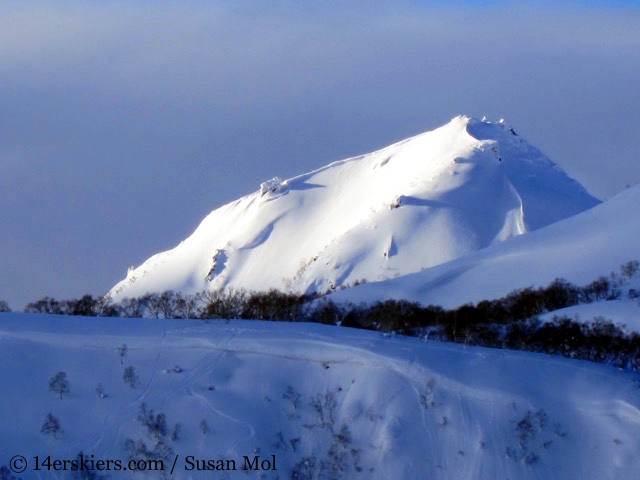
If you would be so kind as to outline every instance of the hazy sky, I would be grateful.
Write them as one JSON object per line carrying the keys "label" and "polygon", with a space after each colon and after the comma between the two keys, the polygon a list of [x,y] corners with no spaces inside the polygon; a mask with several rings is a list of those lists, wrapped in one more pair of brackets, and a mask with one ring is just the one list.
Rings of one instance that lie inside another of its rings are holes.
{"label": "hazy sky", "polygon": [[0,297],[16,309],[47,294],[60,299],[105,292],[126,274],[126,269],[186,238],[210,210],[257,189],[261,182],[276,175],[287,178],[333,161],[373,150],[440,125],[459,114],[503,118],[597,196],[605,198],[640,180],[640,109],[640,5],[636,2],[530,2],[322,1],[235,1],[188,1],[0,2]]}

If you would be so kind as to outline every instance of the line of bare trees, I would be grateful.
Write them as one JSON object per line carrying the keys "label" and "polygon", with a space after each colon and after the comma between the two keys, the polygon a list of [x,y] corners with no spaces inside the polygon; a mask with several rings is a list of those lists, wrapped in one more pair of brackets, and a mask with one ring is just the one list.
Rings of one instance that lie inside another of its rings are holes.
{"label": "line of bare trees", "polygon": [[620,266],[620,270],[581,287],[562,279],[556,279],[546,287],[536,288],[530,287],[514,291],[502,298],[464,305],[448,311],[438,306],[426,306],[403,300],[390,300],[368,305],[336,305],[331,300],[317,296],[293,294],[272,290],[265,292],[249,292],[238,289],[202,292],[190,296],[171,291],[147,294],[136,298],[126,298],[118,303],[111,302],[109,298],[86,295],[78,299],[59,301],[47,296],[27,305],[24,312],[89,316],[164,318],[169,319],[247,319],[314,322],[416,336],[426,335],[448,341],[492,347],[531,350],[608,362],[640,369],[640,339],[636,333],[626,334],[621,328],[602,318],[590,323],[576,322],[564,317],[544,324],[537,319],[539,315],[582,303],[616,299],[625,296],[631,299],[640,299],[640,292],[633,289],[624,290],[625,285],[640,273],[640,262],[630,261]]}

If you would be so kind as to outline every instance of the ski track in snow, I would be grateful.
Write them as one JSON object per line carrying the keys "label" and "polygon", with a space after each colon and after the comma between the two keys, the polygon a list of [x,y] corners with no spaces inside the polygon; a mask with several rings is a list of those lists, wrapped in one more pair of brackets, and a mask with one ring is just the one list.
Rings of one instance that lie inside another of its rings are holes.
{"label": "ski track in snow", "polygon": [[[48,368],[67,370],[72,384],[72,396],[61,401],[49,394],[37,400],[44,387],[14,379],[17,388],[8,390],[1,402],[14,402],[17,394],[43,402],[34,414],[38,421],[48,407],[61,417],[64,431],[58,442],[21,432],[40,428],[5,422],[5,432],[11,432],[12,446],[0,440],[2,451],[32,450],[36,438],[36,449],[73,457],[79,450],[122,459],[125,438],[138,438],[145,430],[135,421],[141,401],[184,427],[184,434],[173,447],[180,456],[197,454],[209,458],[222,451],[230,459],[259,450],[264,456],[276,452],[282,469],[289,469],[313,448],[318,456],[329,449],[319,441],[332,435],[318,427],[308,430],[301,425],[317,423],[308,399],[331,390],[336,398],[335,429],[347,421],[364,466],[375,468],[366,478],[387,478],[392,471],[404,478],[464,479],[527,478],[539,480],[557,478],[554,468],[574,478],[632,478],[640,464],[632,454],[640,447],[640,390],[629,375],[603,366],[540,355],[466,347],[317,325],[241,321],[212,322],[81,319],[10,314],[0,317],[0,355],[19,349],[35,357],[53,352],[60,363]],[[568,434],[562,438],[551,437],[550,427],[536,433],[530,446],[542,459],[531,466],[505,456],[505,448],[515,448],[517,422],[528,412],[547,412],[550,425],[559,422]],[[130,347],[125,364],[135,365],[145,388],[131,391],[121,380],[122,369],[115,348],[124,342]],[[287,440],[301,436],[298,454],[273,449],[277,431]],[[300,394],[300,403],[294,417],[289,416],[290,404],[281,397],[288,383]],[[96,400],[91,385],[104,381],[109,397]],[[206,417],[216,434],[201,435],[195,426]],[[95,405],[97,417],[83,417],[83,405]],[[86,386],[78,383],[88,369],[94,369]],[[78,352],[97,364],[76,363]],[[596,445],[599,453],[589,456],[583,452]],[[549,450],[540,446],[549,439],[554,440]],[[43,369],[39,363],[33,363],[33,372]],[[42,382],[53,373],[45,369]],[[70,407],[79,415],[64,413]],[[0,375],[12,375],[10,368]]]}

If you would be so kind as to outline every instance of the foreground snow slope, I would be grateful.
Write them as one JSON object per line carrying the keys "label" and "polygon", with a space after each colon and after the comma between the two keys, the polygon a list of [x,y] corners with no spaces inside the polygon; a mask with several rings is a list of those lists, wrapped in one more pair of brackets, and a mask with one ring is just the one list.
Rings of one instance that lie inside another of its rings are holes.
{"label": "foreground snow slope", "polygon": [[[167,471],[178,454],[173,478],[288,479],[297,467],[304,478],[332,478],[357,479],[576,479],[635,479],[640,471],[640,389],[633,375],[603,366],[540,355],[464,347],[327,326],[240,321],[208,322],[80,318],[0,313],[0,381],[4,389],[0,399],[0,465],[7,465],[13,455],[24,455],[31,464],[21,478],[71,478],[70,472],[33,472],[34,456],[71,459],[80,451],[97,459],[127,460],[126,439],[155,443],[136,419],[143,403],[156,414],[165,413],[170,431],[175,423],[181,424],[177,440],[165,439],[175,453],[168,455]],[[271,459],[275,454],[277,471],[186,472],[187,455],[199,459],[234,459],[240,470],[243,456]],[[66,372],[71,392],[62,399],[48,391],[48,380],[58,371]],[[61,431],[56,438],[39,432],[48,412],[59,418]],[[134,390],[123,384],[123,369],[133,365],[140,382]],[[159,478],[159,473],[137,474],[110,471],[110,478]],[[122,363],[116,351],[124,342],[129,349]],[[108,395],[100,399],[94,392],[100,382]],[[203,419],[210,429],[203,433]]]}
{"label": "foreground snow slope", "polygon": [[539,230],[504,242],[428,270],[388,281],[364,285],[331,295],[334,301],[370,302],[391,298],[409,299],[426,304],[435,304],[450,308],[466,303],[501,297],[516,289],[531,286],[545,286],[559,276],[579,285],[585,285],[602,275],[608,276],[610,272],[619,272],[619,266],[631,260],[640,260],[640,217],[637,212],[640,201],[640,185],[636,185],[590,210]]}
{"label": "foreground snow slope", "polygon": [[414,272],[463,256],[481,248],[554,222],[589,208],[599,203],[541,153],[504,125],[478,121],[465,117],[457,117],[445,126],[403,141],[373,153],[337,162],[307,174],[283,181],[276,179],[264,183],[259,191],[213,211],[189,238],[174,249],[155,255],[130,273],[109,292],[116,300],[170,289],[187,293],[226,287],[238,287],[254,290],[326,291],[364,279],[374,281]]}

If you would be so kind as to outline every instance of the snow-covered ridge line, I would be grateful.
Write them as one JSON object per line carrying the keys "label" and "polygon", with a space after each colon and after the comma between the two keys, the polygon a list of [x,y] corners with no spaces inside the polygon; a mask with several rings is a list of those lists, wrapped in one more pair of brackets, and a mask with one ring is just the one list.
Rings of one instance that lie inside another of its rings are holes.
{"label": "snow-covered ridge line", "polygon": [[437,304],[447,308],[454,308],[465,303],[502,297],[515,289],[544,286],[560,277],[576,284],[583,285],[594,280],[599,276],[618,271],[620,265],[629,261],[640,260],[640,222],[636,211],[640,201],[640,185],[635,185],[594,208],[531,233],[491,246],[455,260],[418,273],[395,279],[365,285],[332,295],[332,299],[337,302],[349,301],[370,303],[379,300],[394,298],[417,301],[423,304]]}
{"label": "snow-covered ridge line", "polygon": [[262,183],[260,190],[216,210],[207,216],[193,234],[174,249],[155,255],[138,267],[130,269],[126,278],[113,287],[109,294],[116,299],[169,290],[187,293],[233,287],[264,291],[272,288],[297,292],[325,292],[365,280],[370,282],[392,278],[435,266],[567,217],[599,203],[536,149],[505,126],[460,116],[438,129],[418,135],[372,153],[334,162],[317,170],[285,180],[276,178]]}

